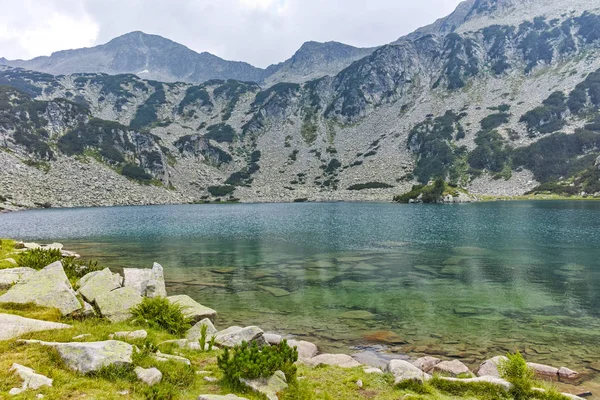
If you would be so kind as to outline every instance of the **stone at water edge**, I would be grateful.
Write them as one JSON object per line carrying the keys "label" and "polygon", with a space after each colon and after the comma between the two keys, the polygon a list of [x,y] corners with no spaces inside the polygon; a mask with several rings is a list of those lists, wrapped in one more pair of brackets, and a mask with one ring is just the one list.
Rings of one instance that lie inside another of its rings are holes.
{"label": "stone at water edge", "polygon": [[163,374],[155,367],[147,369],[138,366],[134,370],[138,379],[142,382],[150,386],[156,385],[162,381]]}
{"label": "stone at water edge", "polygon": [[362,365],[351,357],[345,354],[320,354],[310,359],[305,361],[307,365],[313,366],[317,366],[321,364],[333,366],[337,366],[343,368],[351,368],[358,367]]}
{"label": "stone at water edge", "polygon": [[276,371],[274,375],[267,379],[258,379],[252,380],[240,379],[240,381],[253,390],[266,396],[270,400],[278,400],[277,393],[281,392],[289,387],[288,386],[285,375],[282,371]]}
{"label": "stone at water edge", "polygon": [[207,318],[213,322],[217,314],[216,311],[197,302],[190,297],[186,295],[167,296],[167,298],[170,302],[174,304],[178,304],[183,307],[183,311],[184,315],[196,322],[200,321]]}
{"label": "stone at water edge", "polygon": [[386,367],[386,371],[392,373],[395,378],[395,384],[408,380],[422,381],[431,379],[431,375],[424,372],[407,361],[401,360],[391,360]]}
{"label": "stone at water edge", "polygon": [[[107,268],[104,270],[89,274],[85,276],[77,283],[79,287],[78,292],[87,302],[91,303],[95,302],[96,298],[101,295],[108,293],[120,287],[120,279],[116,279],[113,273]],[[91,278],[87,276],[92,274]]]}
{"label": "stone at water edge", "polygon": [[316,356],[318,352],[318,349],[316,345],[310,342],[304,341],[288,340],[287,342],[290,347],[296,347],[298,352],[298,358],[305,360],[310,359]]}
{"label": "stone at water edge", "polygon": [[100,342],[74,342],[68,343],[46,342],[35,340],[19,340],[18,343],[33,344],[38,344],[55,348],[67,366],[72,369],[83,374],[91,372],[97,371],[103,367],[111,365],[124,365],[132,363],[133,348],[130,344],[119,341],[111,340]]}
{"label": "stone at water edge", "polygon": [[52,387],[53,380],[43,375],[35,373],[36,372],[32,369],[16,363],[12,365],[11,371],[14,371],[23,381],[22,389],[24,390],[29,389],[36,390],[44,386]]}
{"label": "stone at water edge", "polygon": [[69,315],[83,308],[65,273],[61,262],[58,261],[49,265],[33,274],[28,275],[23,281],[16,284],[9,289],[4,295],[0,296],[0,303],[11,303],[24,304],[33,303],[39,306],[46,307],[57,308],[64,316]]}
{"label": "stone at water edge", "polygon": [[141,296],[152,298],[157,297],[167,297],[164,279],[164,271],[162,266],[155,262],[152,269],[142,269],[124,268],[123,272],[124,278],[123,286],[135,289]]}
{"label": "stone at water edge", "polygon": [[569,380],[573,380],[578,378],[579,377],[579,373],[570,369],[565,367],[561,367],[558,372],[558,375],[560,379]]}
{"label": "stone at water edge", "polygon": [[140,304],[144,299],[133,288],[123,287],[110,292],[99,295],[96,299],[96,304],[100,312],[102,317],[109,319],[112,322],[121,322],[131,318],[131,314],[130,310]]}
{"label": "stone at water edge", "polygon": [[214,326],[210,319],[206,318],[201,321],[197,323],[191,328],[187,331],[186,336],[187,341],[196,342],[201,338],[201,332],[202,326],[207,326],[206,337],[206,344],[210,341],[211,337],[217,335],[218,331]]}
{"label": "stone at water edge", "polygon": [[547,377],[558,378],[558,375],[559,369],[554,367],[542,364],[534,363],[529,363],[528,361],[527,365],[529,368],[533,370],[536,375],[541,376]]}
{"label": "stone at water edge", "polygon": [[421,370],[427,373],[429,373],[435,366],[436,365],[443,361],[442,360],[438,358],[429,356],[425,356],[425,357],[418,358],[418,359],[412,362],[412,364]]}
{"label": "stone at water edge", "polygon": [[[27,279],[31,275],[35,274],[37,271],[31,268],[23,267],[19,268],[1,269],[0,272],[0,290],[8,289],[15,284],[23,281]],[[5,259],[1,261],[6,261]]]}
{"label": "stone at water edge", "polygon": [[500,372],[499,374],[498,366],[502,360],[507,362],[508,358],[504,356],[496,356],[483,362],[480,366],[476,374],[479,377],[483,376],[487,376],[500,377]]}
{"label": "stone at water edge", "polygon": [[466,374],[470,373],[469,368],[459,360],[454,360],[450,361],[443,361],[435,365],[431,370],[435,373],[447,374],[455,377],[461,374]]}
{"label": "stone at water edge", "polygon": [[36,332],[63,329],[71,329],[70,325],[27,318],[10,314],[0,314],[0,341],[13,339],[30,332]]}
{"label": "stone at water edge", "polygon": [[255,342],[259,345],[263,345],[266,344],[263,335],[264,332],[259,328],[255,326],[245,327],[233,326],[217,333],[215,342],[220,346],[229,347],[233,347],[237,345],[241,345],[244,342],[251,343]]}
{"label": "stone at water edge", "polygon": [[267,343],[271,345],[275,345],[279,344],[282,340],[284,338],[280,335],[271,333],[264,333],[263,336],[266,342]]}

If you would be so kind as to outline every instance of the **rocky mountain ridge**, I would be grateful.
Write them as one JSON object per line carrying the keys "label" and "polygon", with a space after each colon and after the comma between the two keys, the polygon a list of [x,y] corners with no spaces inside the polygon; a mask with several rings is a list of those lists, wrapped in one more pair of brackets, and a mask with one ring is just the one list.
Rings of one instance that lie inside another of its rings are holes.
{"label": "rocky mountain ridge", "polygon": [[[478,195],[513,196],[532,191],[565,195],[600,195],[600,173],[596,161],[600,153],[600,56],[600,15],[585,11],[550,20],[536,14],[518,25],[489,25],[477,31],[423,36],[382,47],[336,74],[303,83],[278,83],[266,89],[248,82],[212,80],[200,85],[147,81],[132,75],[81,74],[57,76],[6,67],[0,73],[0,82],[24,92],[17,95],[8,87],[0,109],[7,116],[18,115],[19,122],[4,116],[0,121],[0,138],[4,152],[0,152],[0,196],[12,196],[3,207],[13,204],[89,205],[187,202],[216,200],[267,201],[386,200],[437,178]],[[88,172],[110,182],[79,195],[77,188],[90,184]],[[68,185],[67,195],[57,189]],[[71,114],[61,111],[68,103]],[[17,180],[10,171],[21,171]]]}

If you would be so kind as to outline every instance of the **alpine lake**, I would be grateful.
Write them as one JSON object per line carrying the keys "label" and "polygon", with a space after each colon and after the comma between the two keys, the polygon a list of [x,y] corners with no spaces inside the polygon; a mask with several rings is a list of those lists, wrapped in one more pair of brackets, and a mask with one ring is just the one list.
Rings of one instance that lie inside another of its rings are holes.
{"label": "alpine lake", "polygon": [[373,351],[412,356],[432,355],[444,358],[459,358],[474,368],[486,358],[519,350],[530,361],[574,369],[581,373],[586,388],[600,393],[600,201],[524,201],[520,202],[491,202],[462,205],[412,205],[360,203],[241,204],[161,206],[33,210],[0,215],[0,236],[41,242],[62,242],[66,248],[114,269],[125,267],[151,267],[154,261],[164,266],[169,295],[185,294],[218,311],[216,327],[257,325],[266,331],[288,334],[317,343],[323,351],[350,353]]}

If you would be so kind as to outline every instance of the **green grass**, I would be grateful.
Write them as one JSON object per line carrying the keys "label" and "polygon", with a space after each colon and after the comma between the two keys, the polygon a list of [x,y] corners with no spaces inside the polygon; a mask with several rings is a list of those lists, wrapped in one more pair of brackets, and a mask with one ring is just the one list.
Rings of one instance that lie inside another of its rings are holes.
{"label": "green grass", "polygon": [[14,248],[16,241],[8,239],[0,239],[0,269],[12,268],[16,266],[8,261],[4,261],[8,258],[11,258],[17,262],[19,262],[20,254],[16,252]]}

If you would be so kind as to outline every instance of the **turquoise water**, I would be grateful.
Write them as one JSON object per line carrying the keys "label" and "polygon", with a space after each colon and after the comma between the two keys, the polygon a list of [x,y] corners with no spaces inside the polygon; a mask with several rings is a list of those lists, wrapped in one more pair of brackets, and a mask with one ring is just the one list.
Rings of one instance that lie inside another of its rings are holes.
{"label": "turquoise water", "polygon": [[529,360],[564,365],[590,374],[587,378],[597,379],[593,368],[600,368],[600,202],[506,202],[439,206],[354,203],[225,205],[200,205],[40,210],[0,215],[0,236],[39,241],[59,241],[88,258],[96,258],[109,267],[150,267],[155,260],[164,266],[170,294],[186,294],[219,311],[217,325],[252,324],[270,330],[294,334],[318,342],[324,349],[331,350],[373,344],[385,344],[389,351],[413,355],[430,354],[463,359],[472,364],[507,351],[521,350]]}

